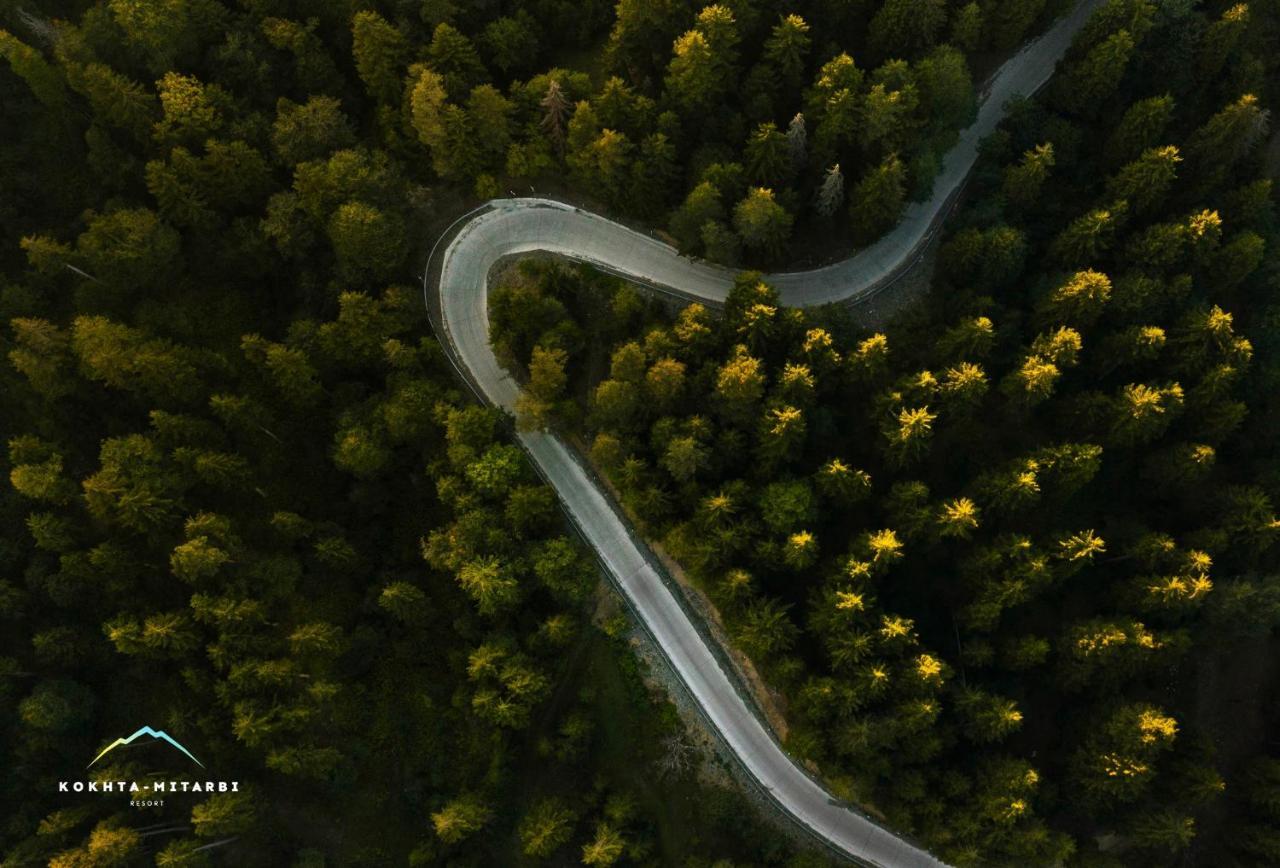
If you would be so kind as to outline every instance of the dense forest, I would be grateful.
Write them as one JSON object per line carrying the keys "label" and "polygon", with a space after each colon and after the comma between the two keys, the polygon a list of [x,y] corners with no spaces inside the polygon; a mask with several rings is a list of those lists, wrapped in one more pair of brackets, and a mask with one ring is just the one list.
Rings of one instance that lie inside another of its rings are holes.
{"label": "dense forest", "polygon": [[[666,232],[685,252],[744,267],[829,259],[877,236],[929,188],[941,154],[973,114],[975,82],[1070,3],[1041,0],[576,0],[0,0],[0,471],[0,770],[0,858],[4,865],[825,865],[827,857],[775,824],[718,769],[634,654],[634,629],[496,413],[469,401],[430,331],[413,275],[436,232],[478,200],[536,189]],[[531,262],[508,272],[492,303],[497,348],[530,385],[521,422],[577,433],[630,512],[715,601],[737,642],[786,696],[790,752],[814,763],[832,787],[958,864],[1255,865],[1280,860],[1280,757],[1266,758],[1275,726],[1278,496],[1275,157],[1267,129],[1280,46],[1276,0],[1237,5],[1113,0],[1095,17],[1049,91],[1020,105],[991,141],[939,257],[931,298],[882,332],[866,333],[846,311],[786,311],[757,273],[745,273],[724,311],[668,307],[586,269]],[[153,777],[239,779],[239,792],[173,798],[162,808],[131,808],[126,797],[58,794],[58,780]],[[145,724],[171,732],[200,757],[205,773],[147,751],[120,751],[85,772],[103,746]]]}
{"label": "dense forest", "polygon": [[[419,292],[407,288],[420,247],[463,206],[512,184],[536,182],[599,197],[608,142],[622,143],[628,176],[652,191],[654,215],[684,196],[683,164],[696,152],[729,164],[748,147],[745,107],[728,107],[736,125],[695,128],[666,93],[666,58],[682,32],[716,31],[717,55],[693,44],[680,81],[690,102],[720,99],[740,67],[779,57],[793,76],[818,74],[810,24],[843,41],[872,13],[816,8],[790,15],[740,4],[703,13],[684,4],[526,3],[56,2],[0,5],[0,309],[2,470],[0,560],[1,857],[5,866],[535,864],[825,864],[826,858],[768,822],[693,737],[632,652],[633,628],[495,413],[470,404],[429,332]],[[126,797],[58,794],[58,781],[148,778],[240,780],[239,792],[171,798],[163,808],[131,808]],[[149,751],[118,751],[86,773],[87,759],[142,724],[170,731],[200,757],[205,773]],[[777,27],[798,44],[763,47]],[[651,162],[631,158],[624,128]],[[778,82],[762,67],[762,94]]]}
{"label": "dense forest", "polygon": [[788,310],[758,271],[741,273],[722,310],[654,301],[584,267],[532,260],[504,273],[491,304],[495,351],[525,381],[520,424],[564,429],[579,438],[634,520],[682,566],[723,615],[736,642],[786,695],[789,751],[821,768],[832,789],[922,839],[953,865],[1259,865],[1280,863],[1274,738],[1280,719],[1275,631],[1280,624],[1280,470],[1274,433],[1280,418],[1280,277],[1272,181],[1278,161],[1268,130],[1280,48],[1280,8],[1112,1],[1088,23],[1047,91],[1018,105],[984,148],[964,206],[949,225],[927,299],[878,332],[859,327],[858,309]]}

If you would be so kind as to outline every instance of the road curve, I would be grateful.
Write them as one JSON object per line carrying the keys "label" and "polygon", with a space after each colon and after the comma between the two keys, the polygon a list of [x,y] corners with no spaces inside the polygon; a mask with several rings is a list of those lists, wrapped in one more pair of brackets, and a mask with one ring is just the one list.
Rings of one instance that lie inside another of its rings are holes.
{"label": "road curve", "polygon": [[[944,865],[936,856],[836,800],[782,750],[663,578],[643,542],[637,538],[598,483],[558,436],[545,432],[518,432],[517,437],[543,476],[556,490],[569,514],[709,722],[750,775],[783,810],[835,850],[860,863],[887,868]],[[498,363],[490,347],[487,297],[489,272],[502,258],[543,251],[588,263],[646,285],[712,304],[722,302],[732,284],[733,270],[685,258],[663,242],[572,206],[546,199],[495,200],[459,220],[436,244],[446,243],[434,281],[434,248],[424,275],[424,290],[437,293],[445,349],[478,394],[492,404],[513,413],[519,386]],[[998,125],[1010,96],[1033,93],[1046,82],[1080,28],[1102,0],[1081,0],[1072,11],[1004,64],[989,81],[976,119],[946,155],[930,200],[910,205],[896,229],[848,259],[819,269],[768,276],[787,306],[805,306],[863,298],[885,287],[911,265],[949,211],[975,161],[978,142]]]}

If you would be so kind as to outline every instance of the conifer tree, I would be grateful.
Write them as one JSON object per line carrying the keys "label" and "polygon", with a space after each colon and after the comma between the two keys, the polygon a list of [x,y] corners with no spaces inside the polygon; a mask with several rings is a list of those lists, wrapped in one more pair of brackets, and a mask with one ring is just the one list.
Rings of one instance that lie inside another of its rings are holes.
{"label": "conifer tree", "polygon": [[828,168],[818,194],[815,206],[818,213],[824,217],[831,217],[840,209],[844,201],[844,179],[838,163]]}

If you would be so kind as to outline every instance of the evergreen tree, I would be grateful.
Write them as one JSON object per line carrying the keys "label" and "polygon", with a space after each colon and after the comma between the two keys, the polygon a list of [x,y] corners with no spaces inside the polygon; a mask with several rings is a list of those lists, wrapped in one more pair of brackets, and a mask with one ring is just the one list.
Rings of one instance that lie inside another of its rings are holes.
{"label": "evergreen tree", "polygon": [[897,220],[905,201],[906,169],[896,155],[892,154],[861,179],[853,191],[850,205],[856,242],[866,244],[882,233]]}
{"label": "evergreen tree", "polygon": [[816,201],[815,208],[822,217],[832,217],[844,203],[844,179],[838,163],[830,167],[826,173]]}
{"label": "evergreen tree", "polygon": [[352,51],[357,71],[370,95],[378,102],[389,105],[395,104],[400,92],[402,77],[401,69],[408,56],[408,46],[400,31],[374,11],[366,10],[356,13],[352,19]]}

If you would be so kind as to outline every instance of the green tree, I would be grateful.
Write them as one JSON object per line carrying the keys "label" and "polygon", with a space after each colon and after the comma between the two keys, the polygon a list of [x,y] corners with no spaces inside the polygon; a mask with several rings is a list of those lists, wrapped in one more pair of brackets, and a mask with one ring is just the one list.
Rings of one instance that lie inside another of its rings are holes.
{"label": "green tree", "polygon": [[617,863],[624,853],[626,842],[621,833],[611,825],[603,821],[597,824],[594,837],[582,849],[582,864],[590,866],[611,866]]}
{"label": "green tree", "polygon": [[403,68],[409,54],[409,49],[404,35],[375,11],[365,10],[354,13],[351,24],[352,36],[352,52],[357,72],[371,97],[377,102],[394,106],[400,94]]}
{"label": "green tree", "polygon": [[269,44],[278,49],[288,51],[293,55],[294,77],[301,91],[314,98],[319,94],[334,94],[340,92],[343,86],[342,77],[321,37],[317,33],[320,23],[318,18],[310,18],[304,23],[278,18],[263,18],[260,27],[263,35]]}
{"label": "green tree", "polygon": [[1073,266],[1090,265],[1109,250],[1127,214],[1127,202],[1117,201],[1108,207],[1096,208],[1075,219],[1055,237],[1050,249],[1053,258],[1064,265]]}
{"label": "green tree", "polygon": [[1167,94],[1137,101],[1130,105],[1108,140],[1106,147],[1109,163],[1118,164],[1136,158],[1144,151],[1156,145],[1172,119],[1175,104],[1171,96]]}
{"label": "green tree", "polygon": [[776,201],[772,189],[755,187],[734,207],[734,226],[746,246],[759,250],[768,256],[777,256],[784,247],[790,235],[793,219],[792,215]]}
{"label": "green tree", "polygon": [[425,617],[427,612],[426,595],[422,590],[404,580],[388,584],[383,588],[378,597],[378,605],[400,621],[409,624],[421,622]]}
{"label": "green tree", "polygon": [[670,230],[680,244],[682,250],[693,251],[700,249],[703,229],[708,223],[724,222],[726,215],[719,190],[711,182],[703,181],[692,189],[681,206],[673,212],[670,223]]}
{"label": "green tree", "polygon": [[1105,100],[1114,94],[1134,52],[1136,45],[1135,37],[1127,30],[1121,28],[1093,46],[1084,57],[1068,67],[1066,74],[1060,81],[1059,91],[1063,105],[1076,114],[1087,117],[1096,116]]}
{"label": "green tree", "polygon": [[141,54],[150,70],[157,73],[175,66],[179,58],[190,57],[198,51],[197,15],[195,5],[187,0],[161,0],[157,2],[142,0],[109,0],[108,7],[115,23],[124,34],[130,46]]}
{"label": "green tree", "polygon": [[646,136],[641,142],[638,154],[631,167],[631,175],[627,189],[633,209],[642,216],[656,218],[665,211],[680,174],[676,148],[666,134],[659,132]]}
{"label": "green tree", "polygon": [[425,66],[414,66],[418,76],[410,93],[410,102],[412,123],[420,141],[430,149],[434,171],[446,178],[471,179],[480,168],[480,149],[466,111],[463,107],[448,102],[443,77]]}
{"label": "green tree", "polygon": [[771,658],[784,653],[792,647],[798,635],[798,630],[787,614],[788,607],[774,598],[753,602],[744,612],[737,627],[736,638],[747,655],[758,658]]}
{"label": "green tree", "polygon": [[692,116],[711,109],[722,94],[728,83],[724,80],[722,66],[717,60],[710,44],[705,35],[697,30],[690,30],[677,39],[673,47],[673,57],[668,67],[666,82],[667,92],[686,115]]}
{"label": "green tree", "polygon": [[482,45],[493,66],[504,75],[514,75],[530,72],[536,63],[543,40],[543,36],[537,20],[524,9],[519,9],[514,16],[502,16],[486,25],[482,37]]}
{"label": "green tree", "polygon": [[43,58],[37,50],[19,40],[6,30],[0,29],[0,56],[6,60],[15,74],[24,80],[38,101],[50,112],[58,113],[66,106],[66,86],[63,77],[55,67]]}
{"label": "green tree", "polygon": [[431,820],[437,836],[447,844],[455,844],[480,831],[491,820],[492,812],[476,794],[467,794],[458,797],[443,805],[440,810],[431,814]]}
{"label": "green tree", "polygon": [[18,704],[18,714],[26,726],[49,733],[60,734],[72,733],[91,720],[96,703],[95,695],[84,685],[68,679],[40,680],[29,695]]}
{"label": "green tree", "polygon": [[1172,382],[1164,385],[1133,383],[1122,387],[1113,399],[1112,419],[1109,437],[1119,445],[1128,446],[1148,443],[1160,437],[1183,408],[1184,392],[1178,383]]}
{"label": "green tree", "polygon": [[967,52],[973,52],[982,48],[984,43],[983,36],[985,25],[983,10],[980,4],[974,0],[957,10],[953,18],[950,39],[950,43]]}
{"label": "green tree", "polygon": [[581,149],[572,149],[567,156],[569,164],[584,185],[595,194],[613,203],[621,203],[629,193],[632,160],[635,147],[625,134],[611,129],[604,129]]}
{"label": "green tree", "polygon": [[1129,203],[1139,211],[1145,211],[1160,203],[1171,187],[1177,176],[1177,165],[1182,159],[1176,146],[1168,146],[1146,149],[1139,158],[1127,164],[1107,182],[1108,194]]}
{"label": "green tree", "polygon": [[457,576],[458,582],[475,603],[482,615],[495,615],[514,606],[520,599],[520,583],[509,567],[493,556],[464,563]]}
{"label": "green tree", "polygon": [[126,130],[138,143],[149,143],[158,112],[157,97],[144,86],[106,65],[98,62],[83,65],[71,64],[67,65],[67,80],[69,85],[88,100],[95,120],[112,128]]}
{"label": "green tree", "polygon": [[868,32],[868,42],[873,54],[882,59],[893,57],[911,57],[928,50],[936,41],[947,19],[946,4],[937,0],[926,0],[922,3],[909,0],[889,0],[882,5],[871,20]]}
{"label": "green tree", "polygon": [[339,100],[328,96],[313,96],[305,103],[300,105],[282,97],[277,103],[275,120],[271,134],[272,146],[279,157],[287,166],[327,157],[332,152],[353,146],[356,140],[350,120],[342,110]]}
{"label": "green tree", "polygon": [[1082,325],[1091,323],[1100,317],[1111,297],[1112,285],[1108,275],[1087,268],[1074,274],[1052,291],[1042,306],[1042,315],[1046,320],[1074,325]]}
{"label": "green tree", "polygon": [[865,244],[873,240],[890,227],[898,218],[905,202],[906,182],[906,169],[895,153],[891,155],[862,178],[853,190],[850,206],[856,243]]}
{"label": "green tree", "polygon": [[233,793],[219,793],[194,806],[191,815],[191,821],[194,833],[201,838],[216,838],[243,835],[251,831],[258,822],[260,811],[257,795],[251,788]]}
{"label": "green tree", "polygon": [[175,279],[181,266],[181,239],[179,233],[150,210],[139,208],[92,215],[85,231],[76,240],[77,263],[95,277],[123,293],[131,293],[141,289],[158,289]]}
{"label": "green tree", "polygon": [[937,418],[936,414],[930,412],[928,407],[904,407],[884,422],[881,430],[885,440],[885,447],[887,455],[892,462],[901,466],[918,460],[926,453],[933,435],[933,423]]}
{"label": "green tree", "polygon": [[957,700],[957,710],[961,717],[964,734],[971,740],[978,743],[1002,741],[1021,727],[1023,716],[1014,701],[976,688],[967,688],[962,690]]}
{"label": "green tree", "polygon": [[102,866],[123,866],[136,859],[143,849],[143,837],[137,830],[111,821],[103,821],[95,825],[83,847],[59,853],[49,860],[50,868],[76,868],[83,865]]}
{"label": "green tree", "polygon": [[988,29],[993,46],[998,50],[1005,51],[1012,49],[1020,43],[1045,6],[1044,0],[1012,0],[992,5]]}
{"label": "green tree", "polygon": [[375,282],[388,279],[399,270],[405,254],[405,242],[403,222],[398,215],[360,201],[349,201],[339,206],[329,219],[327,230],[341,273],[350,280],[362,282]]}
{"label": "green tree", "polygon": [[33,389],[48,399],[55,399],[69,394],[75,389],[75,382],[71,375],[72,354],[70,348],[70,335],[46,320],[30,318],[15,318],[10,323],[14,336],[14,348],[8,354],[11,363],[16,370],[24,375]]}
{"label": "green tree", "polygon": [[538,801],[520,822],[519,829],[522,851],[526,856],[542,858],[550,856],[568,841],[572,833],[574,814],[559,801],[553,798]]}
{"label": "green tree", "polygon": [[1172,747],[1178,731],[1178,722],[1158,707],[1136,703],[1121,706],[1109,714],[1101,726],[1095,728],[1072,758],[1072,770],[1085,798],[1092,804],[1102,807],[1134,801],[1148,788],[1156,773],[1156,762],[1160,754]]}
{"label": "green tree", "polygon": [[432,69],[438,72],[442,78],[447,92],[451,98],[458,100],[486,81],[488,76],[479,55],[470,39],[448,23],[441,23],[436,26],[427,52]]}
{"label": "green tree", "polygon": [[1220,18],[1212,24],[1204,34],[1200,46],[1198,62],[1199,74],[1207,79],[1218,74],[1231,54],[1236,49],[1248,27],[1250,17],[1248,4],[1238,3],[1225,10]]}
{"label": "green tree", "polygon": [[529,367],[529,382],[522,391],[517,401],[517,414],[520,427],[525,430],[540,430],[546,428],[554,417],[557,403],[561,400],[567,381],[565,367],[569,355],[562,349],[537,346],[533,351]]}
{"label": "green tree", "polygon": [[1048,178],[1055,161],[1052,142],[1045,142],[1025,152],[1022,159],[1017,165],[1005,169],[1003,190],[1006,197],[1011,203],[1020,208],[1029,208],[1039,199],[1043,185]]}

